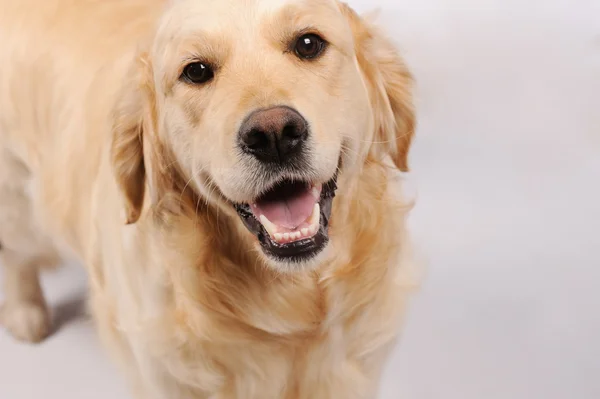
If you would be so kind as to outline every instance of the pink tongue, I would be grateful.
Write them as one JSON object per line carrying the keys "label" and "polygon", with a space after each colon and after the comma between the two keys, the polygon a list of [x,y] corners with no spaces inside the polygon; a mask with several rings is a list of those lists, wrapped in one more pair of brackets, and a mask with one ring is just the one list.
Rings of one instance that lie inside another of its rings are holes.
{"label": "pink tongue", "polygon": [[306,191],[282,201],[265,201],[257,203],[255,208],[258,215],[262,214],[268,218],[271,222],[278,226],[288,229],[295,229],[308,219],[311,216],[316,200],[308,189]]}

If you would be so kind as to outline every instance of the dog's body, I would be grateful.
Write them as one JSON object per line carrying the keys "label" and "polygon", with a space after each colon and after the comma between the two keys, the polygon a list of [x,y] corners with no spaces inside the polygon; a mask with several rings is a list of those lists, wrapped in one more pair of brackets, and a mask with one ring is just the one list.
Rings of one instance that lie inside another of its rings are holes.
{"label": "dog's body", "polygon": [[[360,66],[371,106],[363,121],[374,132],[345,147],[359,166],[342,166],[328,232],[330,244],[304,268],[290,272],[273,266],[257,252],[256,239],[213,191],[228,192],[216,176],[207,187],[194,181],[174,138],[149,133],[148,118],[168,126],[169,95],[151,86],[163,76],[154,59],[142,63],[154,66],[145,81],[136,70],[156,27],[165,11],[163,1],[136,0],[77,2],[65,0],[0,0],[0,38],[0,259],[5,269],[6,299],[0,320],[18,339],[39,341],[49,333],[48,315],[37,277],[38,268],[54,265],[65,256],[74,256],[85,264],[90,276],[91,308],[101,335],[123,365],[139,398],[174,399],[211,398],[269,399],[288,398],[372,398],[376,395],[381,369],[398,332],[412,281],[410,250],[403,223],[409,205],[402,200],[392,162],[404,170],[408,144],[395,144],[398,134],[412,135],[412,112],[410,108],[410,78],[386,41],[373,34],[347,7],[332,1],[304,1],[341,12],[353,32],[357,53],[348,69]],[[282,102],[274,88],[260,92],[263,82],[250,94],[240,90],[239,97],[261,98],[261,107]],[[279,2],[255,0],[242,3],[256,13]],[[240,115],[259,106],[246,98],[232,113]],[[213,110],[202,118],[227,119]],[[371,148],[387,141],[394,149]],[[347,98],[343,88],[334,90],[339,97]],[[247,58],[246,68],[260,69]],[[232,83],[228,95],[239,94]],[[311,127],[317,131],[320,122],[312,120]],[[378,120],[384,114],[397,120]],[[215,1],[204,1],[205,5],[217,7]],[[388,90],[382,98],[377,97],[379,90]],[[341,69],[334,72],[349,80]]]}

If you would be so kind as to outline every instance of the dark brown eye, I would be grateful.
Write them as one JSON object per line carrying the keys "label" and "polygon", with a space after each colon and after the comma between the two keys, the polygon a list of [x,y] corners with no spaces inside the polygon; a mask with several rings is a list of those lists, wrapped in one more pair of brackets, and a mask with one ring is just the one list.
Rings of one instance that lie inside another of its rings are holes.
{"label": "dark brown eye", "polygon": [[214,72],[210,66],[201,62],[195,62],[187,65],[184,69],[182,75],[183,79],[190,83],[197,84],[202,84],[207,82],[214,78]]}
{"label": "dark brown eye", "polygon": [[297,41],[295,45],[295,52],[297,56],[303,59],[313,59],[321,55],[327,44],[324,39],[319,36],[315,34],[307,34],[300,37]]}

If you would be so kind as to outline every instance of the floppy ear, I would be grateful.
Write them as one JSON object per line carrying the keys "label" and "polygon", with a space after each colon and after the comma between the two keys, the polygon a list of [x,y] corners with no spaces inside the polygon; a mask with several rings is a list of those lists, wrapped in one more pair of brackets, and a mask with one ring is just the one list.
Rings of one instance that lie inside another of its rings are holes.
{"label": "floppy ear", "polygon": [[114,175],[124,203],[126,219],[126,224],[132,224],[138,221],[141,214],[145,194],[146,182],[146,169],[144,159],[144,135],[149,133],[147,129],[152,129],[152,116],[148,108],[151,100],[147,98],[151,89],[148,77],[147,64],[143,61],[135,65],[134,79],[126,84],[120,94],[120,98],[114,111],[113,116],[111,155],[111,161]]}
{"label": "floppy ear", "polygon": [[380,159],[386,155],[390,156],[398,169],[402,171],[408,171],[408,155],[415,128],[415,118],[412,97],[413,80],[411,75],[393,44],[383,33],[363,19],[345,3],[339,3],[342,11],[348,19],[354,36],[356,56],[367,85],[374,115],[375,133],[371,150],[371,155]]}

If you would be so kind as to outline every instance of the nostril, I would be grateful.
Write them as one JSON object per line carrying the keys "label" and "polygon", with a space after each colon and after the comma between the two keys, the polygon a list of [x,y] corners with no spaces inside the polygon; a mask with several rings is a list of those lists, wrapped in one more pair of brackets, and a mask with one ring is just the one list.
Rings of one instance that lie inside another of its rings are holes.
{"label": "nostril", "polygon": [[297,139],[302,137],[304,133],[305,129],[302,129],[297,123],[293,122],[288,122],[290,123],[286,124],[282,130],[282,136],[288,138],[293,139]]}
{"label": "nostril", "polygon": [[269,146],[269,139],[267,135],[262,131],[258,129],[251,129],[248,133],[244,135],[243,144],[250,149],[256,150],[264,148]]}
{"label": "nostril", "polygon": [[290,121],[282,128],[281,135],[284,141],[287,140],[295,143],[299,143],[305,140],[308,135],[308,130],[305,124],[300,121]]}

